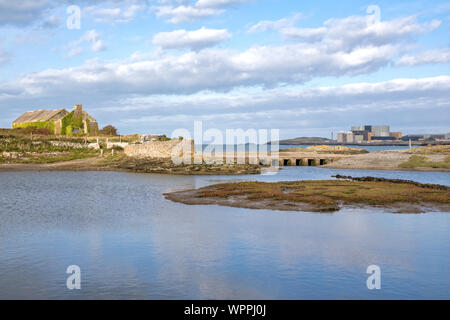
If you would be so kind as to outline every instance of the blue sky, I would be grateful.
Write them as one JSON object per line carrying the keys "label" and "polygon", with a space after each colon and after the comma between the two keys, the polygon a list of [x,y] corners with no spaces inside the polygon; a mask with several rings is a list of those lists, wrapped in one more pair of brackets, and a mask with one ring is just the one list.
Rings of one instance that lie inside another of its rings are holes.
{"label": "blue sky", "polygon": [[[450,5],[444,1],[351,1],[333,2],[329,1],[207,0],[114,1],[90,0],[81,1],[25,0],[15,2],[0,0],[0,127],[10,127],[13,120],[27,110],[65,108],[81,103],[102,125],[113,124],[123,133],[170,133],[177,128],[193,129],[194,120],[203,120],[205,128],[280,129],[281,138],[304,136],[330,136],[331,131],[347,130],[351,125],[368,124],[390,124],[393,131],[408,133],[450,133]],[[80,29],[69,29],[67,8],[74,5],[81,10]]]}

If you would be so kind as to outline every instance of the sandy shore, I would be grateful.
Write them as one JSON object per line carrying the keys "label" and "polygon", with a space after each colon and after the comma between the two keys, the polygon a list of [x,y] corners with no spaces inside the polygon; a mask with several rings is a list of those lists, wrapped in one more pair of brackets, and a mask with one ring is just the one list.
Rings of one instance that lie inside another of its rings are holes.
{"label": "sandy shore", "polygon": [[[440,168],[401,168],[400,164],[408,161],[412,155],[406,150],[390,150],[388,151],[380,151],[357,155],[354,155],[340,159],[335,162],[322,166],[326,168],[343,169],[377,170],[391,170],[414,171],[433,171],[450,172],[450,169]],[[426,158],[432,161],[439,162],[445,159],[446,155],[426,155]]]}

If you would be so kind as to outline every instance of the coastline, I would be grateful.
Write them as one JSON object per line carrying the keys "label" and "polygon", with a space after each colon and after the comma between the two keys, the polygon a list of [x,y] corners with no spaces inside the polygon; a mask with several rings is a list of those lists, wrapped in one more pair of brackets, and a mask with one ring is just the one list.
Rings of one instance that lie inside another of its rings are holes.
{"label": "coastline", "polygon": [[[414,156],[423,156],[416,153],[412,153],[408,150],[385,150],[383,151],[378,151],[346,157],[334,162],[324,165],[323,168],[338,169],[363,170],[402,171],[445,172],[450,172],[450,168],[424,166],[424,167],[419,166],[415,167],[404,167],[402,165],[408,162]],[[424,157],[429,161],[438,163],[444,161],[448,155],[446,154],[425,154]]]}
{"label": "coastline", "polygon": [[260,174],[263,166],[249,165],[184,165],[176,166],[172,164],[170,160],[162,159],[137,159],[123,158],[111,159],[105,158],[93,157],[89,158],[58,162],[37,164],[33,163],[4,163],[0,164],[0,172],[53,171],[100,171],[121,172],[166,174],[179,175],[241,175]]}
{"label": "coastline", "polygon": [[[237,165],[224,166],[218,165],[212,166],[202,165],[176,166],[159,163],[145,163],[135,162],[131,165],[128,163],[117,163],[96,157],[88,158],[50,163],[0,163],[0,172],[29,171],[105,171],[128,172],[169,174],[182,175],[236,175],[261,174],[261,166]],[[422,172],[450,172],[450,169],[444,168],[421,167],[409,168],[405,168],[399,167],[399,164],[408,160],[410,155],[406,157],[394,158],[390,157],[382,161],[375,152],[368,154],[351,156],[322,166],[318,166],[318,168],[353,170],[399,171]],[[440,160],[443,157],[434,156]]]}

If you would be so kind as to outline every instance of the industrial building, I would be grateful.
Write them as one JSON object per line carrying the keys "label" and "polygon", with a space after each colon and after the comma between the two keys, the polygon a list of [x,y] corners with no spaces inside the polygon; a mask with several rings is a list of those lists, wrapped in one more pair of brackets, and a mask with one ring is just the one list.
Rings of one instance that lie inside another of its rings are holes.
{"label": "industrial building", "polygon": [[351,131],[347,132],[348,133],[342,132],[338,133],[338,143],[357,143],[375,141],[394,141],[399,140],[403,137],[401,132],[390,132],[390,126],[386,125],[379,126],[367,125],[362,126],[352,126]]}
{"label": "industrial building", "polygon": [[450,133],[446,134],[412,134],[404,136],[403,137],[402,132],[390,132],[390,126],[386,125],[377,126],[369,125],[365,125],[361,126],[352,126],[349,132],[342,131],[337,134],[337,143],[362,143],[369,142],[406,141],[420,142],[425,143],[442,142],[446,143],[450,142]]}
{"label": "industrial building", "polygon": [[450,141],[450,133],[448,134],[413,134],[402,137],[401,140],[406,141],[410,141],[408,140],[415,141],[429,142],[438,141]]}

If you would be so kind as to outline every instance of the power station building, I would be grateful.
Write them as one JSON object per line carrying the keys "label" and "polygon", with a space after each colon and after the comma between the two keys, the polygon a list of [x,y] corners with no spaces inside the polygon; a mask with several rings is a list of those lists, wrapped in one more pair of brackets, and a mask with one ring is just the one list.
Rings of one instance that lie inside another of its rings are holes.
{"label": "power station building", "polygon": [[380,126],[365,125],[363,126],[353,126],[350,131],[346,133],[342,132],[338,133],[338,143],[357,143],[373,141],[392,141],[399,140],[403,137],[401,132],[390,132],[390,126],[386,125]]}

